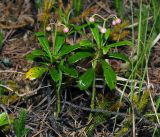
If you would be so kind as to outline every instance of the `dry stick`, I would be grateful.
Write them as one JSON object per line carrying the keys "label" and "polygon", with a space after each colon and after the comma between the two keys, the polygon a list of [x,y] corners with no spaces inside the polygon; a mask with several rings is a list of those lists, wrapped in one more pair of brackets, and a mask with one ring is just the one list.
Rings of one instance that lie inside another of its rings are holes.
{"label": "dry stick", "polygon": [[158,116],[157,111],[155,107],[154,102],[150,91],[149,89],[150,101],[151,99],[152,106],[156,116],[158,124],[160,125],[160,121]]}
{"label": "dry stick", "polygon": [[17,91],[15,91],[9,87],[1,84],[0,83],[0,87],[6,88],[8,90],[14,92],[17,96],[22,97],[24,96],[36,94],[38,90],[49,87],[50,86],[51,86],[53,85],[49,85],[41,87],[42,84],[39,85],[39,87],[32,91],[28,93],[19,94]]}
{"label": "dry stick", "polygon": [[95,0],[95,2],[98,6],[104,10],[109,14],[111,14],[111,13],[110,9],[109,12],[104,4],[103,6],[102,3],[97,0]]}
{"label": "dry stick", "polygon": [[51,129],[60,137],[62,137],[62,135],[59,135],[61,134],[57,131],[55,131],[57,130],[52,127],[46,122],[43,122]]}
{"label": "dry stick", "polygon": [[[91,125],[91,123],[93,119],[93,118],[86,123],[87,124],[80,126],[82,127],[73,127],[70,125],[72,127],[68,127],[67,125],[68,130],[73,132],[74,131],[85,130],[86,127],[90,125]],[[65,128],[64,125],[63,126],[60,122],[60,126],[63,128]],[[74,119],[76,123],[76,120],[71,116],[73,120]],[[76,126],[76,124],[74,125]],[[72,129],[71,130],[71,128],[72,128]]]}
{"label": "dry stick", "polygon": [[46,115],[45,113],[45,115],[41,122],[40,129],[41,130],[42,130],[44,123],[47,117],[50,112],[48,111]]}
{"label": "dry stick", "polygon": [[[82,107],[71,103],[67,101],[61,101],[61,103],[64,103],[76,109],[79,109],[92,112],[99,113],[106,113],[116,115],[118,115],[123,117],[130,116],[124,113],[111,112],[111,111],[100,109],[91,109],[86,107]],[[160,128],[160,124],[157,124],[153,122],[148,120],[144,117],[139,115],[135,109],[135,114],[138,116],[135,116],[135,119],[140,120],[141,119],[145,123],[152,126],[157,126],[157,128]]]}
{"label": "dry stick", "polygon": [[31,137],[35,137],[44,131],[46,130],[41,130],[39,131],[34,135]]}
{"label": "dry stick", "polygon": [[38,88],[28,93],[19,94],[19,93],[15,91],[16,95],[20,97],[32,95],[36,94],[38,90],[49,87],[49,86],[53,86],[51,85],[49,85],[41,87],[42,84],[40,84]]}
{"label": "dry stick", "polygon": [[[133,24],[126,27],[125,28],[127,29],[138,26],[139,23],[137,22]],[[152,16],[150,17],[149,17],[143,21],[150,20],[154,17]]]}
{"label": "dry stick", "polygon": [[6,35],[2,42],[2,43],[6,42],[6,40],[16,31],[14,30],[10,30]]}
{"label": "dry stick", "polygon": [[[37,105],[33,107],[35,109],[39,107],[41,105],[47,100],[47,97],[46,97],[42,99]],[[50,104],[51,104],[57,99],[54,98],[52,98]],[[46,109],[46,111],[49,107],[49,104]]]}
{"label": "dry stick", "polygon": [[[55,129],[48,124],[47,122],[43,121],[43,123],[49,127],[49,128],[55,132],[56,135],[57,133],[58,137],[62,137],[58,131],[55,130],[57,129]],[[38,116],[33,112],[33,113],[37,118],[41,119],[43,119]],[[43,130],[42,131],[43,133]],[[35,136],[35,135],[34,134],[34,136]]]}
{"label": "dry stick", "polygon": [[133,131],[133,137],[136,137],[136,133],[135,122],[135,114],[133,106],[132,109],[132,117],[133,121],[132,119],[133,123],[132,121]]}
{"label": "dry stick", "polygon": [[158,116],[157,111],[155,107],[153,99],[151,93],[150,88],[150,84],[151,86],[148,74],[148,70],[147,72],[147,79],[148,83],[149,87],[148,85],[148,90],[151,102],[152,106],[156,116],[158,124],[160,125],[160,121]]}
{"label": "dry stick", "polygon": [[12,70],[0,70],[0,73],[14,73],[25,74],[25,73]]}
{"label": "dry stick", "polygon": [[[0,87],[6,88],[8,90],[14,92],[17,96],[21,97],[31,95],[36,94],[38,90],[48,87],[53,86],[51,85],[43,86],[42,88],[42,82],[38,87],[39,88],[34,89],[36,90],[31,91],[28,93],[19,94],[17,91],[15,91],[9,87],[5,85],[0,84]],[[8,72],[15,73],[19,73],[23,74],[25,73],[14,71],[0,71],[0,74],[2,72],[6,72],[4,73]],[[42,80],[42,81],[43,83],[43,81],[45,77],[45,75]]]}
{"label": "dry stick", "polygon": [[105,113],[116,115],[118,115],[123,117],[130,116],[124,113],[111,112],[111,111],[100,109],[92,109],[85,107],[84,107],[77,105],[71,103],[67,101],[61,101],[61,103],[64,103],[74,108],[83,110],[91,112],[100,113],[104,113],[107,114]]}

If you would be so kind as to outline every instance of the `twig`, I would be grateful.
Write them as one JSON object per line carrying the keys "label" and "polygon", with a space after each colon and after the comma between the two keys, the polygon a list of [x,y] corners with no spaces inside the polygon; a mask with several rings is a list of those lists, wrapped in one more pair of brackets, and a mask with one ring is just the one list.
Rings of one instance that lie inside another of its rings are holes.
{"label": "twig", "polygon": [[154,104],[153,98],[151,94],[151,90],[152,86],[153,86],[150,82],[148,71],[147,72],[147,76],[148,90],[149,94],[152,106],[156,116],[158,124],[160,125],[160,121],[158,116],[156,108]]}
{"label": "twig", "polygon": [[111,111],[100,109],[92,109],[85,107],[84,107],[77,105],[71,103],[67,101],[61,101],[61,103],[64,103],[76,109],[79,109],[91,112],[100,113],[110,114],[117,115],[124,117],[128,116],[130,116],[124,113],[111,112]]}
{"label": "twig", "polygon": [[25,74],[24,72],[20,72],[11,70],[0,70],[0,73],[14,73]]}
{"label": "twig", "polygon": [[136,130],[135,121],[135,117],[134,108],[132,106],[132,124],[133,130],[132,128],[133,133],[133,137],[136,137]]}
{"label": "twig", "polygon": [[[138,26],[139,23],[137,22],[135,23],[130,25],[124,28],[126,28],[127,29]],[[150,17],[149,17],[143,21],[150,20],[154,17],[152,16]]]}
{"label": "twig", "polygon": [[13,92],[15,91],[10,88],[10,87],[0,84],[0,87],[4,88],[12,92]]}
{"label": "twig", "polygon": [[[51,126],[45,121],[42,122],[49,127],[49,128],[55,132],[55,134],[59,135],[58,136],[58,137],[62,137],[59,132],[54,126]],[[37,115],[33,112],[34,115],[41,120],[44,120],[39,116]]]}
{"label": "twig", "polygon": [[20,97],[32,95],[37,93],[38,90],[52,86],[53,85],[49,85],[41,87],[42,84],[39,85],[39,87],[32,91],[26,93],[20,94],[16,91],[15,91],[9,87],[5,85],[0,84],[0,87],[6,88],[8,90],[15,93],[16,95]]}
{"label": "twig", "polygon": [[148,90],[149,92],[149,94],[152,106],[156,116],[158,124],[160,125],[160,121],[158,116],[157,111],[155,107],[154,103],[150,90]]}

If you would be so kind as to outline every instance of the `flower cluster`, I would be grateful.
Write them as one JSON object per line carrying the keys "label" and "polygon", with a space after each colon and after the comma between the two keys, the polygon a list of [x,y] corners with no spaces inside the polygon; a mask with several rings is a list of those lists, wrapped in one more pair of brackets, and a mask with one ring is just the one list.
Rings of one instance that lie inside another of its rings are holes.
{"label": "flower cluster", "polygon": [[101,16],[97,14],[95,14],[88,19],[90,21],[88,22],[94,23],[95,21],[94,15],[95,16],[96,15],[104,20],[103,27],[99,25],[98,26],[99,29],[101,33],[106,33],[106,30],[105,25],[106,21],[110,18],[114,18],[113,22],[112,20],[112,25],[114,26],[121,23],[121,19],[116,17],[117,16],[110,16],[107,18],[106,19]]}
{"label": "flower cluster", "polygon": [[114,19],[112,22],[113,27],[114,26],[121,23],[121,19],[119,18]]}
{"label": "flower cluster", "polygon": [[69,32],[69,28],[63,24],[59,23],[57,23],[57,25],[53,23],[51,23],[46,27],[46,31],[48,31],[48,32],[52,30],[51,25],[59,26],[63,26],[63,31],[64,33],[68,33]]}

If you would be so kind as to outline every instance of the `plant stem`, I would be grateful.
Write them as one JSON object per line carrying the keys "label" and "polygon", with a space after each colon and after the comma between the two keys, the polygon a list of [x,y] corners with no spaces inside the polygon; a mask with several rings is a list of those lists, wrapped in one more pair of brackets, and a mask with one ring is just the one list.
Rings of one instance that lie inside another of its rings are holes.
{"label": "plant stem", "polygon": [[[95,73],[94,75],[92,89],[92,94],[91,101],[91,105],[90,106],[92,111],[95,107],[95,102],[96,88],[96,82]],[[98,60],[94,60],[93,65],[93,66],[94,72],[96,67],[97,61]],[[92,117],[92,113],[90,113],[89,117],[89,121],[90,121]]]}
{"label": "plant stem", "polygon": [[[92,111],[95,107],[95,97],[96,93],[95,82],[95,76],[94,76],[92,90],[92,94],[91,101],[91,105],[90,106]],[[92,117],[92,113],[90,113],[89,117],[89,121],[90,121]]]}
{"label": "plant stem", "polygon": [[57,118],[59,116],[61,108],[60,103],[60,93],[58,89],[57,90],[56,92],[57,96]]}
{"label": "plant stem", "polygon": [[59,80],[58,87],[56,91],[57,97],[57,116],[58,118],[61,110],[61,106],[60,101],[61,103],[60,96],[60,90],[62,82],[62,73],[63,72],[59,71],[60,79]]}

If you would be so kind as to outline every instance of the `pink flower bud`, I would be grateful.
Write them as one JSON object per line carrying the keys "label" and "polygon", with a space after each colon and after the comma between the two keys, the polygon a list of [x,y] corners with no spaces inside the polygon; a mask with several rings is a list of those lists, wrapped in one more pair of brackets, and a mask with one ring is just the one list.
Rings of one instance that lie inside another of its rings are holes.
{"label": "pink flower bud", "polygon": [[66,26],[63,30],[64,33],[68,33],[69,32],[69,28],[67,27]]}
{"label": "pink flower bud", "polygon": [[106,28],[102,27],[101,29],[100,27],[100,32],[102,33],[106,33]]}
{"label": "pink flower bud", "polygon": [[51,27],[49,26],[47,26],[46,29],[46,31],[51,31]]}
{"label": "pink flower bud", "polygon": [[120,24],[121,23],[121,19],[119,18],[118,18],[115,20],[116,24]]}
{"label": "pink flower bud", "polygon": [[91,23],[95,22],[95,19],[92,17],[90,17],[89,20]]}
{"label": "pink flower bud", "polygon": [[113,27],[114,26],[116,25],[116,21],[114,19],[112,22]]}

